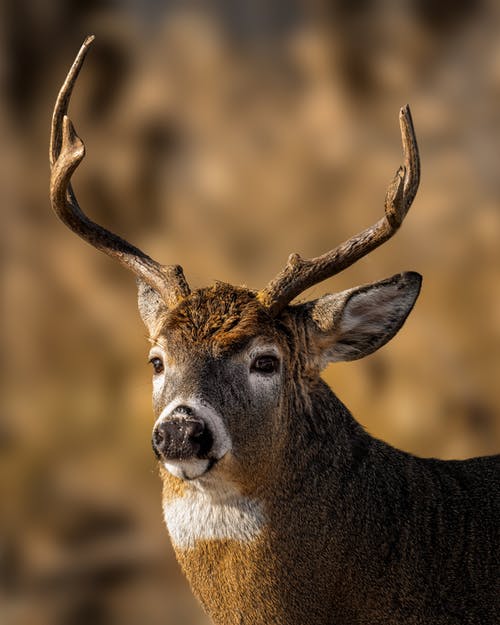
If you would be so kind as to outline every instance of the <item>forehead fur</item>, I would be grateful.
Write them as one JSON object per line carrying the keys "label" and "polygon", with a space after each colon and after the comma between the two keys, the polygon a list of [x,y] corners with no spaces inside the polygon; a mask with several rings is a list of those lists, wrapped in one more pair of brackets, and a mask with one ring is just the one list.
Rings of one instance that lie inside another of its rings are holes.
{"label": "forehead fur", "polygon": [[210,347],[216,351],[220,351],[242,344],[257,335],[275,335],[275,321],[258,301],[255,293],[247,289],[223,283],[218,283],[211,287],[200,289],[192,293],[166,316],[157,337],[165,337],[169,343],[180,341]]}

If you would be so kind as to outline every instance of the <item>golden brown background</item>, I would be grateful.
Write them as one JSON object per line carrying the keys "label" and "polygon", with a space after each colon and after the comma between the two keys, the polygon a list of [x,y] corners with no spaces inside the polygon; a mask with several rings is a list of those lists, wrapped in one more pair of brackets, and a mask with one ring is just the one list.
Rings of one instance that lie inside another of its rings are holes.
{"label": "golden brown background", "polygon": [[35,2],[4,0],[0,7],[0,177],[2,277],[2,406],[0,425],[0,624],[5,625],[183,625],[207,623],[176,566],[161,517],[160,486],[149,442],[152,419],[146,335],[136,310],[134,277],[69,233],[55,218],[48,205],[48,127],[57,90],[85,34],[98,36],[77,86],[71,114],[89,152],[74,181],[80,202],[90,215],[166,263],[180,262],[192,286],[206,285],[216,278],[259,288],[278,271],[291,250],[314,256],[377,220],[382,213],[385,188],[401,160],[397,109],[407,101],[412,107],[422,158],[422,187],[398,237],[343,274],[312,290],[312,296],[382,278],[408,268],[424,274],[423,292],[403,331],[389,346],[362,362],[331,366],[324,376],[370,432],[415,453],[446,458],[492,453],[500,447],[500,35],[500,4],[494,0],[233,1],[177,2],[108,0]]}

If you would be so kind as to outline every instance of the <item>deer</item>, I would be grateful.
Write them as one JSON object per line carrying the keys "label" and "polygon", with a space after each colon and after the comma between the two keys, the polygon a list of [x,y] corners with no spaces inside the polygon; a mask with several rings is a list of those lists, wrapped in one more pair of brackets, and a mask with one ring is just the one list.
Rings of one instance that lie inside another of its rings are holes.
{"label": "deer", "polygon": [[379,281],[297,304],[292,301],[306,289],[342,271],[391,238],[398,231],[416,195],[420,177],[419,152],[409,106],[402,107],[399,114],[404,160],[388,187],[382,219],[325,254],[308,260],[292,253],[283,269],[260,291],[218,282],[191,292],[180,265],[164,265],[90,219],[81,210],[71,184],[72,175],[85,156],[85,148],[67,114],[72,91],[94,36],[86,38],[58,94],[52,121],[50,151],[52,208],[63,223],[87,242],[130,269],[137,278],[139,311],[149,334],[155,419],[151,438],[163,486],[161,507],[176,556],[197,598],[215,625],[450,625],[455,624],[486,625],[500,622],[498,585],[499,455],[452,461],[418,457],[395,448],[367,433],[319,375],[328,363],[360,359],[385,345],[401,328],[419,296],[422,277],[410,270]]}

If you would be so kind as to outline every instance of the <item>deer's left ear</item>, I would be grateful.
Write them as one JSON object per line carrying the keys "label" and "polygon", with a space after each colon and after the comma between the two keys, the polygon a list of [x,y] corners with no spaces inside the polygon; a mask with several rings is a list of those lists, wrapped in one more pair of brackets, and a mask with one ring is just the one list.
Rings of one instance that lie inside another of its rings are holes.
{"label": "deer's left ear", "polygon": [[154,334],[159,317],[167,312],[167,307],[164,301],[158,292],[152,288],[143,280],[139,278],[137,279],[138,295],[138,304],[140,315],[150,334]]}
{"label": "deer's left ear", "polygon": [[305,305],[308,324],[310,328],[311,345],[313,356],[317,356],[322,368],[329,362],[355,360],[372,353],[391,339],[401,327],[412,309],[419,293],[422,279],[418,273],[406,272],[372,284],[355,288],[339,293],[325,296]]}

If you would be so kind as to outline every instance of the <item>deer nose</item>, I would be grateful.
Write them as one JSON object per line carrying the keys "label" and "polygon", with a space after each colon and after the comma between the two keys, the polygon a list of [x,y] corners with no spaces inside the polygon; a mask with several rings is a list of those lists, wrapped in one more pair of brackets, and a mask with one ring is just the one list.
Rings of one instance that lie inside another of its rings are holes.
{"label": "deer nose", "polygon": [[176,409],[171,415],[156,425],[153,431],[152,441],[153,449],[158,458],[164,460],[183,460],[197,458],[207,458],[213,444],[213,437],[205,422],[200,418],[193,415],[191,410]]}

